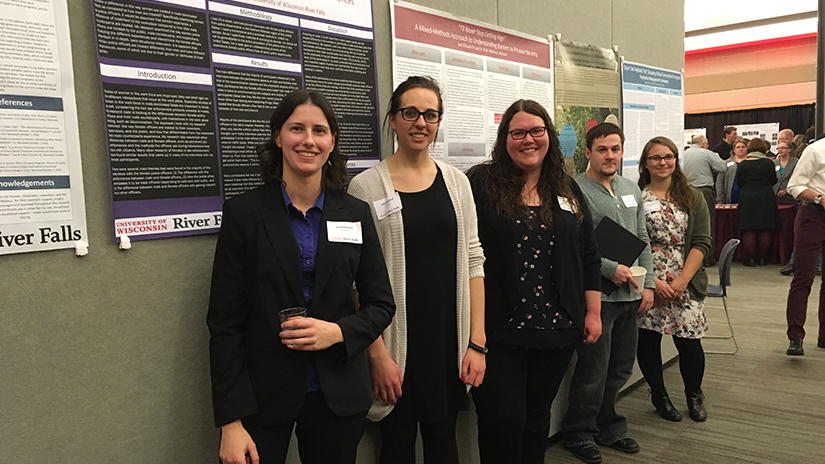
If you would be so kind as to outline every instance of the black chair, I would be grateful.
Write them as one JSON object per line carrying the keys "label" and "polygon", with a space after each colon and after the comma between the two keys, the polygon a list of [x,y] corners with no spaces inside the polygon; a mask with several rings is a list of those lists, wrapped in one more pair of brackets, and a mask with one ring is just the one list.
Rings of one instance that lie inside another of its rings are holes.
{"label": "black chair", "polygon": [[736,249],[740,242],[740,239],[732,238],[724,246],[720,254],[718,269],[720,280],[719,285],[708,285],[707,292],[707,297],[721,298],[730,333],[731,334],[726,336],[716,335],[707,335],[703,338],[714,339],[729,339],[733,341],[734,345],[734,351],[704,350],[708,354],[725,354],[732,355],[738,353],[738,345],[735,338],[729,315],[728,308],[726,303],[727,287],[731,285],[730,276],[730,271],[734,254]]}

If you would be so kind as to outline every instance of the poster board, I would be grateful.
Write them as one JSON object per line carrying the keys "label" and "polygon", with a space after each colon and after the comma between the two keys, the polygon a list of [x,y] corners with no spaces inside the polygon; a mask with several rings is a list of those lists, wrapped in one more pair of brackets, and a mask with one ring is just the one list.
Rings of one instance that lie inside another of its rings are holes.
{"label": "poster board", "polygon": [[377,81],[371,0],[238,0],[216,1],[196,0],[92,0],[107,142],[115,242],[124,234],[135,240],[209,233],[219,230],[223,200],[261,184],[256,147],[271,138],[269,119],[278,102],[291,91],[301,87],[321,91],[334,107],[341,131],[337,146],[349,157],[348,168],[363,169],[376,164],[380,157]]}
{"label": "poster board", "polygon": [[780,126],[779,122],[774,122],[772,123],[742,124],[731,124],[732,127],[736,127],[738,136],[742,137],[748,140],[755,138],[761,138],[770,144],[769,150],[776,154],[776,148],[778,141],[779,126]]}
{"label": "poster board", "polygon": [[[585,137],[588,130],[595,125],[605,122],[612,122],[620,126],[620,115],[619,68],[617,55],[613,50],[605,49],[591,45],[568,41],[555,41],[555,92],[556,102],[555,121],[559,134],[562,151],[566,159],[572,159],[575,166],[575,172],[582,172],[586,169],[587,161],[584,152],[586,146]],[[573,170],[574,166],[568,164],[568,168]]]}
{"label": "poster board", "polygon": [[67,0],[47,0],[35,2],[20,0],[0,1],[0,118],[0,255],[75,247],[77,240],[88,242],[81,162],[67,6]]}
{"label": "poster board", "polygon": [[543,105],[551,115],[554,103],[551,48],[548,40],[401,1],[390,1],[393,39],[393,86],[396,87],[410,76],[418,75],[432,77],[441,87],[445,110],[445,114],[435,141],[430,148],[430,156],[465,170],[488,159],[496,138],[498,125],[505,110],[518,99],[532,99]]}
{"label": "poster board", "polygon": [[656,136],[665,136],[671,139],[681,151],[684,146],[684,80],[682,72],[665,69],[622,60],[621,73],[622,88],[623,130],[626,138],[622,166],[622,175],[634,181],[638,179],[638,168],[642,150],[647,141]]}
{"label": "poster board", "polygon": [[706,137],[707,133],[706,128],[695,128],[693,129],[684,129],[684,145],[679,147],[678,145],[676,146],[680,148],[680,150],[685,148],[683,147],[689,146],[693,136],[698,135],[702,135]]}

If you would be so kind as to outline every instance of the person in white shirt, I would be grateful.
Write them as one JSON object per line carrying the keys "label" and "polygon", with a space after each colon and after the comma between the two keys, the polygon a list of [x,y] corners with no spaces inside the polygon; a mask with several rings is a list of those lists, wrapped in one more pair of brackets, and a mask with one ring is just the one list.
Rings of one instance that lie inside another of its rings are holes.
{"label": "person in white shirt", "polygon": [[[788,183],[787,192],[802,203],[796,215],[794,232],[794,252],[795,258],[792,281],[789,290],[786,310],[788,327],[787,333],[790,343],[786,355],[804,355],[802,342],[805,335],[804,325],[807,313],[807,303],[816,273],[817,261],[825,247],[825,208],[823,208],[823,195],[825,195],[825,141],[820,140],[811,144],[806,148],[795,169]],[[825,349],[825,279],[823,281],[820,293],[818,316],[820,323],[817,346]]]}

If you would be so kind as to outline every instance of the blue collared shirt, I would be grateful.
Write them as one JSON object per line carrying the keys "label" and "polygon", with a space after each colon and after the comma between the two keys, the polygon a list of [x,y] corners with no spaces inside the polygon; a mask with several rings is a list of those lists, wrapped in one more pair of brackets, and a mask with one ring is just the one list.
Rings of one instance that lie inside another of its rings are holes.
{"label": "blue collared shirt", "polygon": [[322,191],[316,200],[313,206],[308,209],[305,215],[295,206],[287,193],[283,184],[281,184],[281,190],[287,209],[291,226],[300,251],[303,291],[308,315],[311,314],[312,299],[314,284],[317,251],[322,221],[322,215],[325,193]]}
{"label": "blue collared shirt", "polygon": [[[282,182],[281,189],[283,198],[286,205],[292,230],[299,248],[300,255],[303,293],[306,302],[307,316],[311,315],[312,300],[314,285],[317,251],[322,222],[322,214],[325,194],[322,190],[312,207],[308,209],[305,216],[299,209],[295,207]],[[320,391],[320,384],[313,357],[312,363],[308,375],[308,386],[307,391]]]}

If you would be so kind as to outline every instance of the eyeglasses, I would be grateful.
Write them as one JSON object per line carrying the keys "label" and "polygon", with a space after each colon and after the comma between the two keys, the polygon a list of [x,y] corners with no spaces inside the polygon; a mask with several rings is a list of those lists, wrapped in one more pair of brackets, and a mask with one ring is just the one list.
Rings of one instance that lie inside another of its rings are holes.
{"label": "eyeglasses", "polygon": [[673,155],[670,154],[663,157],[661,156],[651,156],[646,159],[650,162],[657,164],[664,160],[668,163],[670,163],[674,161],[677,157]]}
{"label": "eyeglasses", "polygon": [[790,149],[790,147],[786,146],[778,146],[777,148],[778,150],[785,149]]}
{"label": "eyeglasses", "polygon": [[509,131],[508,134],[515,140],[519,140],[524,139],[529,132],[532,138],[537,138],[543,136],[546,132],[548,128],[545,126],[539,126],[527,130],[521,129],[517,129]]}
{"label": "eyeglasses", "polygon": [[442,112],[431,109],[425,110],[423,113],[414,107],[406,107],[398,110],[401,114],[402,119],[409,122],[416,122],[422,114],[425,122],[431,124],[438,123],[442,118]]}

